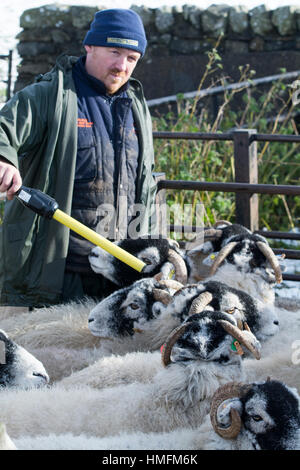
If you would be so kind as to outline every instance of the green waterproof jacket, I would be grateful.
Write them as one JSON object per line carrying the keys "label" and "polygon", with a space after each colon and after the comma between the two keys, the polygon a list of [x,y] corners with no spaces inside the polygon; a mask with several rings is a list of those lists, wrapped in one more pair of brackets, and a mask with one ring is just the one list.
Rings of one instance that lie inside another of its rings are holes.
{"label": "green waterproof jacket", "polygon": [[[0,111],[0,154],[19,169],[25,186],[38,189],[53,197],[58,203],[61,210],[70,215],[71,208],[77,149],[77,98],[72,77],[72,66],[79,58],[63,55],[58,58],[54,68],[39,78],[36,83],[28,86],[16,94]],[[0,228],[0,304],[20,306],[41,306],[60,303],[69,238],[69,229],[56,221],[42,218],[24,206],[16,199],[6,202],[3,222]],[[127,94],[132,100],[132,108],[139,138],[140,152],[137,189],[137,203],[141,203],[146,210],[140,219],[141,233],[148,233],[148,226],[155,195],[156,185],[153,176],[154,159],[151,116],[147,107],[140,82],[131,78]]]}

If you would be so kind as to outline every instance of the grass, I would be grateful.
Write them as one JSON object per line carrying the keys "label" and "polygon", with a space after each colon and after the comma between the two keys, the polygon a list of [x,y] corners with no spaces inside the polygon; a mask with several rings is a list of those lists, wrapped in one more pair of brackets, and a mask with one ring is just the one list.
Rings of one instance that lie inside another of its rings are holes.
{"label": "grass", "polygon": [[[258,133],[275,134],[298,134],[295,121],[293,117],[292,89],[281,81],[276,81],[263,92],[254,87],[237,89],[224,92],[217,114],[213,119],[206,103],[202,104],[201,99],[187,100],[179,94],[176,109],[171,109],[164,115],[158,115],[153,118],[154,131],[201,132],[228,132],[233,129],[246,128],[256,129]],[[165,173],[168,180],[193,180],[223,182],[231,182],[235,180],[234,169],[233,143],[229,141],[169,140],[155,139],[156,171]],[[259,184],[271,184],[298,185],[300,178],[300,155],[299,144],[289,143],[257,143]],[[230,193],[177,191],[167,191],[167,204],[178,204],[182,207],[186,204],[196,205],[202,203],[204,207],[204,224],[210,225],[222,218],[233,222],[235,217],[235,195]],[[260,228],[287,231],[299,225],[300,217],[300,196],[279,196],[259,195]],[[208,56],[207,69],[199,87],[199,91],[210,74],[222,69],[221,59],[215,48]],[[256,73],[247,66],[240,67],[240,82],[253,79]],[[221,77],[218,84],[228,82],[228,78]],[[211,82],[214,87],[216,82]]]}

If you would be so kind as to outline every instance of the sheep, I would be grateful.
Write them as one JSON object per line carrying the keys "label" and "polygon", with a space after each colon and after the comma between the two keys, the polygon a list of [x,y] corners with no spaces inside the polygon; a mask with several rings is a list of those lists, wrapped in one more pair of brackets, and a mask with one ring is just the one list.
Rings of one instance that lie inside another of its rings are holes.
{"label": "sheep", "polygon": [[[88,314],[98,303],[90,299],[85,302],[78,303],[74,302],[42,309],[24,314],[17,318],[7,319],[4,323],[11,336],[22,343],[44,363],[51,376],[52,381],[56,381],[76,370],[86,367],[100,357],[116,352],[123,354],[143,347],[143,339],[139,333],[135,333],[133,324],[128,337],[117,339],[113,342],[103,340],[92,335],[88,327]],[[164,306],[153,295],[154,288],[164,290],[169,294],[182,285],[174,281],[157,281],[151,277],[138,281],[136,286],[121,289],[121,294],[124,294],[124,299],[134,289],[136,299],[144,309],[145,322],[155,318],[159,313],[159,305]],[[110,299],[116,304],[119,300],[119,291],[110,295],[103,303]],[[128,322],[133,323],[128,315]],[[117,308],[122,304],[118,303]]]}
{"label": "sheep", "polygon": [[103,390],[96,390],[86,386],[80,386],[67,390],[57,384],[46,390],[34,390],[26,395],[20,392],[7,391],[1,398],[0,421],[4,422],[12,439],[28,434],[34,436],[47,434],[71,432],[75,434],[84,433],[97,436],[113,435],[120,431],[131,432],[137,430],[145,432],[169,431],[178,427],[195,427],[200,423],[208,411],[211,397],[218,386],[230,380],[243,378],[242,359],[235,348],[248,348],[258,360],[260,344],[250,331],[240,331],[231,315],[220,312],[207,312],[193,315],[190,320],[175,330],[167,340],[162,351],[163,366],[150,383],[146,384],[137,383],[108,388]]}
{"label": "sheep", "polygon": [[278,330],[278,321],[273,312],[260,315],[258,302],[254,302],[249,295],[229,287],[222,283],[210,281],[187,287],[173,281],[157,281],[152,278],[136,281],[133,285],[118,290],[97,304],[94,300],[81,304],[71,303],[64,306],[38,310],[22,316],[16,321],[11,321],[11,334],[29,348],[46,366],[54,382],[88,366],[102,357],[111,354],[125,354],[130,351],[143,351],[159,349],[165,338],[188,315],[192,302],[199,296],[203,299],[198,308],[197,312],[204,308],[219,310],[230,313],[238,320],[239,325],[246,321],[258,339],[264,339]]}
{"label": "sheep", "polygon": [[197,247],[194,247],[192,251],[207,255],[203,262],[211,266],[206,278],[227,282],[230,286],[247,291],[251,296],[261,299],[264,303],[268,303],[274,306],[275,298],[275,293],[274,286],[282,281],[282,271],[284,268],[270,247],[266,239],[260,235],[254,234],[245,227],[238,224],[228,224],[228,223],[211,230],[207,239],[204,231],[204,242]]}
{"label": "sheep", "polygon": [[15,343],[12,339],[8,337],[7,333],[0,329],[0,344],[2,351],[0,363],[0,389],[3,390],[12,387],[28,389],[36,387],[41,387],[49,382],[49,377],[42,363],[22,347]]}
{"label": "sheep", "polygon": [[[296,387],[300,391],[300,375],[298,371],[297,361],[293,358],[296,354],[295,348],[299,342],[300,338],[299,334],[300,318],[289,312],[283,311],[280,317],[281,328],[278,333],[261,342],[261,360],[258,362],[250,358],[245,353],[243,364],[246,377],[248,381],[253,381],[256,379],[263,379],[267,374],[275,375],[290,386]],[[83,383],[95,388],[104,388],[110,386],[124,383],[141,382],[150,382],[160,366],[160,361],[159,354],[138,351],[129,353],[122,356],[115,354],[105,358],[100,358],[89,366],[64,378],[60,383],[69,388],[79,383]],[[167,318],[167,312],[163,312],[161,319]],[[161,330],[157,329],[157,335],[161,334]],[[165,336],[168,332],[164,330]],[[204,307],[209,309],[209,305]]]}
{"label": "sheep", "polygon": [[210,411],[204,419],[203,423],[194,428],[178,428],[170,432],[146,433],[139,431],[131,433],[119,433],[115,435],[99,438],[82,434],[78,436],[70,434],[41,436],[33,437],[22,436],[14,441],[18,449],[53,450],[67,450],[71,449],[84,450],[228,450],[300,450],[300,398],[297,392],[280,381],[268,379],[260,382],[248,383],[227,383],[216,390],[211,401]]}
{"label": "sheep", "polygon": [[259,339],[264,339],[269,336],[277,333],[279,326],[277,317],[271,308],[261,316],[259,309],[264,308],[262,304],[254,300],[247,294],[242,291],[232,288],[221,282],[208,281],[194,285],[181,286],[172,296],[155,286],[150,293],[160,302],[153,304],[152,313],[150,319],[146,309],[147,295],[139,289],[144,286],[144,281],[137,281],[131,288],[127,288],[118,291],[98,304],[89,314],[89,328],[92,334],[100,337],[113,338],[127,335],[136,336],[141,342],[139,350],[152,349],[158,349],[171,330],[177,326],[192,312],[201,312],[204,308],[223,311],[233,315],[241,328],[245,320]]}

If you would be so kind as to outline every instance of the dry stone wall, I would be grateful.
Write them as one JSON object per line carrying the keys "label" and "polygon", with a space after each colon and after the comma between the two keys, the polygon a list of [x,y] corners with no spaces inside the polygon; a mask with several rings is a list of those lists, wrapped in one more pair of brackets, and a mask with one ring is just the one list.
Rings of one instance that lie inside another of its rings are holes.
{"label": "dry stone wall", "polygon": [[[257,77],[277,73],[283,67],[289,70],[300,70],[300,7],[286,6],[271,10],[262,5],[249,10],[241,5],[233,7],[225,5],[212,5],[205,10],[192,5],[186,5],[182,7],[164,7],[153,9],[142,6],[130,6],[142,17],[148,40],[148,48],[145,56],[136,70],[136,77],[143,80],[146,95],[148,99],[196,89],[204,69],[207,59],[206,53],[215,45],[217,39],[221,37],[219,51],[224,60],[224,72],[234,76],[239,65],[249,63],[257,72]],[[69,6],[56,4],[25,10],[20,19],[21,31],[18,36],[18,52],[21,58],[15,91],[34,81],[34,77],[49,70],[53,65],[57,56],[62,53],[79,56],[84,53],[82,42],[96,11],[102,7]]]}

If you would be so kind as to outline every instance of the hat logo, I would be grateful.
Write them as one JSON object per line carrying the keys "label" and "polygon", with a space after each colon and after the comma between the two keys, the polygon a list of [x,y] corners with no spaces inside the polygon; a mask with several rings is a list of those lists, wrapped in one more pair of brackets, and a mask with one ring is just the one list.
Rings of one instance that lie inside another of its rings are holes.
{"label": "hat logo", "polygon": [[128,45],[138,47],[138,41],[129,39],[121,38],[117,38],[107,37],[107,43],[113,43],[117,44]]}

